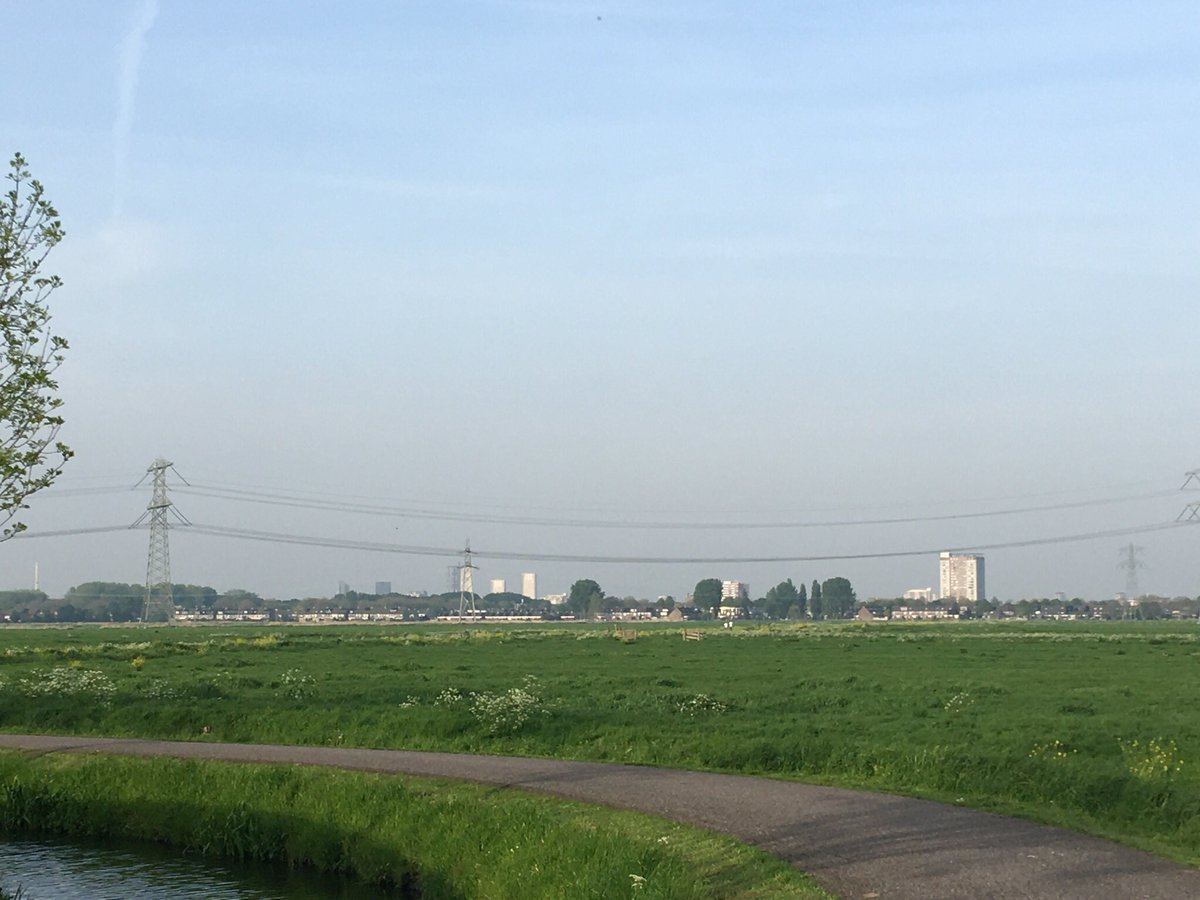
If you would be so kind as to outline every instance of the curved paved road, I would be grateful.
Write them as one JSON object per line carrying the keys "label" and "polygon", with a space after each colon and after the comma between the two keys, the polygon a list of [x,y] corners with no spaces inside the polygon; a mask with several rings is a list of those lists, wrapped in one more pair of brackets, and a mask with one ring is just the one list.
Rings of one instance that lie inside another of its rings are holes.
{"label": "curved paved road", "polygon": [[1114,900],[1200,897],[1200,872],[1133,849],[1061,829],[928,801],[761,778],[611,764],[391,750],[138,740],[0,734],[0,747],[38,752],[98,753],[333,767],[374,772],[460,779],[639,811],[725,833],[781,857],[841,897],[892,900],[938,900],[942,898],[1052,898],[1060,900]]}

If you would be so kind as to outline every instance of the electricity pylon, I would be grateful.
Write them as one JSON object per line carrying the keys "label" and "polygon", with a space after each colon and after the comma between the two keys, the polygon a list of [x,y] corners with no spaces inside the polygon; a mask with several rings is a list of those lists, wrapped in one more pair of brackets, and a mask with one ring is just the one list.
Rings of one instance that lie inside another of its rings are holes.
{"label": "electricity pylon", "polygon": [[[1200,501],[1194,501],[1187,504],[1176,519],[1180,522],[1200,522]],[[1185,480],[1180,490],[1200,490],[1200,469],[1195,469],[1185,473]]]}
{"label": "electricity pylon", "polygon": [[473,571],[476,567],[472,564],[472,553],[468,539],[465,546],[463,563],[460,569],[460,599],[459,620],[461,621],[469,604],[472,619],[477,618],[477,613],[474,602],[473,577]]}
{"label": "electricity pylon", "polygon": [[1126,547],[1121,549],[1120,553],[1122,558],[1117,567],[1127,569],[1126,584],[1126,598],[1131,601],[1140,596],[1138,585],[1137,570],[1145,567],[1145,563],[1138,559],[1138,555],[1144,548],[1131,543]]}
{"label": "electricity pylon", "polygon": [[169,531],[172,514],[179,524],[188,525],[192,524],[171,503],[166,478],[167,470],[173,468],[173,463],[159,457],[147,470],[147,474],[153,476],[151,499],[146,509],[131,527],[137,527],[148,521],[150,533],[147,560],[146,585],[142,621],[171,621],[174,611],[170,570]]}

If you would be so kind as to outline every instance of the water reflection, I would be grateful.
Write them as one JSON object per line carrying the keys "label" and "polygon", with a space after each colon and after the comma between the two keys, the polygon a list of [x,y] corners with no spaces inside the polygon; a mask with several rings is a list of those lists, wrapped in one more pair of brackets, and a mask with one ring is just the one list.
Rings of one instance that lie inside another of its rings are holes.
{"label": "water reflection", "polygon": [[257,864],[232,864],[194,857],[185,857],[152,845],[120,845],[48,840],[5,840],[0,843],[0,887],[11,893],[22,887],[24,900],[110,900],[162,900],[166,898],[202,898],[214,900],[320,900],[327,897],[354,900],[384,897],[388,894],[337,878]]}

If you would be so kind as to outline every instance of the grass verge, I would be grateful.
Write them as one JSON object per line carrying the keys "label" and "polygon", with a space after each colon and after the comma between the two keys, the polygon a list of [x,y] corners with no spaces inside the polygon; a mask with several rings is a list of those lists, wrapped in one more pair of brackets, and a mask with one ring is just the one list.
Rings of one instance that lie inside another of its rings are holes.
{"label": "grass verge", "polygon": [[155,841],[190,853],[243,860],[270,861],[354,877],[406,897],[437,898],[717,898],[767,900],[774,898],[829,898],[814,882],[772,857],[730,839],[641,815],[458,783],[293,767],[60,755],[32,758],[20,753],[0,752],[0,829],[8,833],[36,833]]}

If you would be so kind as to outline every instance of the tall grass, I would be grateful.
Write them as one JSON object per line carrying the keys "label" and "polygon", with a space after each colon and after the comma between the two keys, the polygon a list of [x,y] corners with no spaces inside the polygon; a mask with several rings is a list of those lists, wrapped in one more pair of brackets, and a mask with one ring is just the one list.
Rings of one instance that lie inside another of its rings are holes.
{"label": "tall grass", "polygon": [[1000,625],[963,623],[951,625],[839,625],[751,627],[709,631],[703,642],[683,642],[675,629],[646,628],[628,645],[593,627],[475,628],[208,628],[0,630],[0,728],[10,730],[464,751],[605,760],[764,774],[903,792],[1025,815],[1098,833],[1197,864],[1200,857],[1200,634],[1191,623],[1081,623]]}
{"label": "tall grass", "polygon": [[185,852],[244,860],[273,861],[351,876],[409,898],[743,898],[826,897],[810,881],[778,861],[731,840],[642,816],[468,785],[315,769],[61,755],[33,759],[0,751],[0,829],[9,832],[150,840],[178,847]]}

